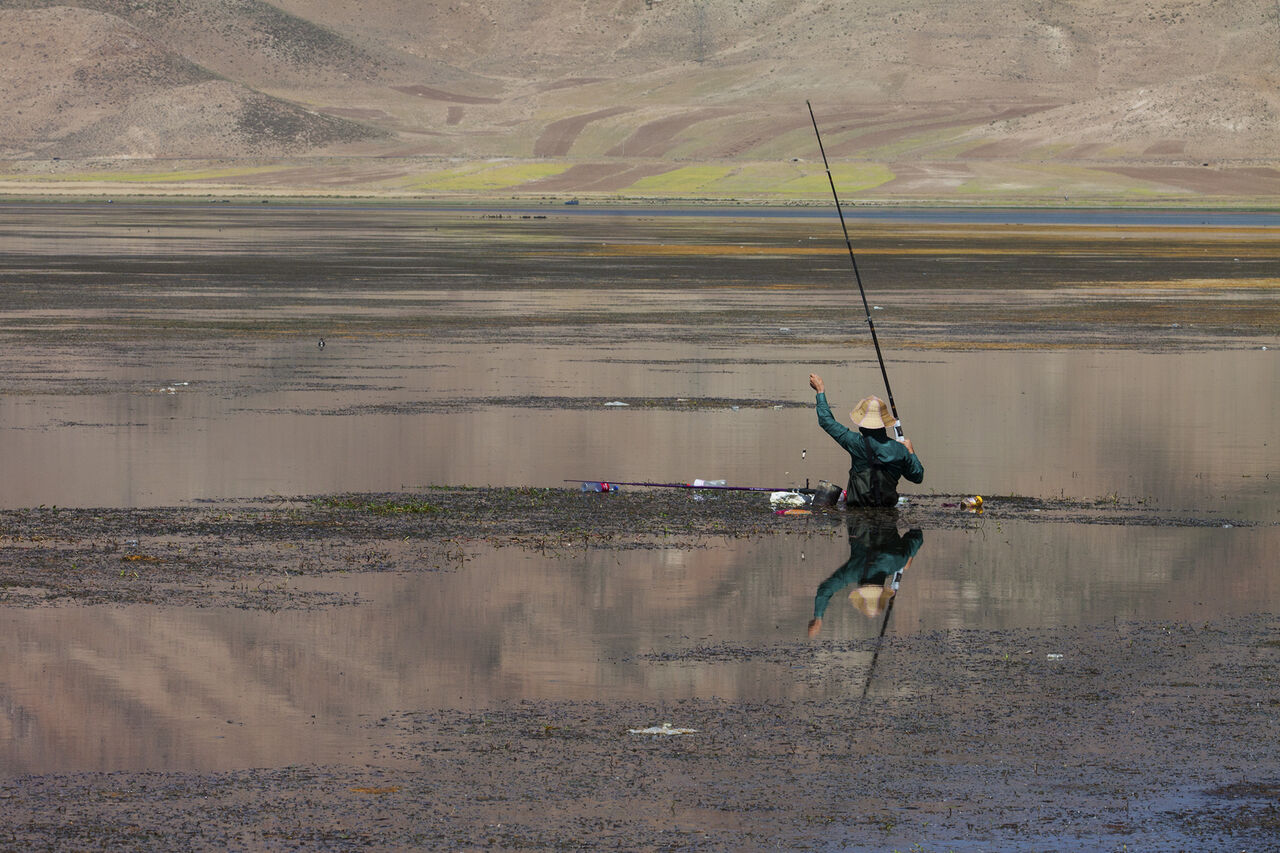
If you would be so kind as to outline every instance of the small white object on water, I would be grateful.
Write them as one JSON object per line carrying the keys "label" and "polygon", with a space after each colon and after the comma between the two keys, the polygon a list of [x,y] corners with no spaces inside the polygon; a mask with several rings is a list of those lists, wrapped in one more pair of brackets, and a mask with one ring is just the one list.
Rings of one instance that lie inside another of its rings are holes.
{"label": "small white object on water", "polygon": [[699,730],[691,728],[673,728],[670,723],[665,722],[660,726],[653,726],[641,729],[628,729],[629,733],[635,735],[682,735],[695,733]]}
{"label": "small white object on water", "polygon": [[900,507],[904,507],[909,505],[908,498],[904,496],[900,496],[897,505]]}
{"label": "small white object on water", "polygon": [[625,407],[630,405],[626,402],[618,401],[609,401],[611,402],[606,402],[602,405],[609,407]]}
{"label": "small white object on water", "polygon": [[802,507],[807,505],[809,501],[808,496],[789,491],[775,491],[770,494],[770,503],[772,507]]}
{"label": "small white object on water", "polygon": [[883,310],[883,308],[882,307],[877,305],[878,306],[873,306],[872,310],[878,310],[876,311]]}
{"label": "small white object on water", "polygon": [[779,333],[784,334],[790,334],[792,330],[788,327],[779,327]]}
{"label": "small white object on water", "polygon": [[730,407],[732,411],[736,411],[740,410],[740,406],[734,405]]}
{"label": "small white object on water", "polygon": [[1050,653],[1046,655],[1048,660],[1062,660],[1064,656],[1061,654]]}

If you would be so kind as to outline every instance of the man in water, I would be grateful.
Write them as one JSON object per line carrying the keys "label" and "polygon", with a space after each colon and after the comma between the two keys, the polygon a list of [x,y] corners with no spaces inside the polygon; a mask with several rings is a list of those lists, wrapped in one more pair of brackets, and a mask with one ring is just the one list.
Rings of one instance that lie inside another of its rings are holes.
{"label": "man in water", "polygon": [[850,454],[851,464],[846,492],[846,507],[892,507],[898,503],[897,484],[901,477],[918,484],[923,482],[924,471],[909,439],[890,439],[886,429],[894,424],[887,404],[878,397],[870,396],[861,400],[851,413],[852,422],[860,429],[856,432],[840,424],[832,414],[826,398],[823,380],[816,374],[810,374],[809,383],[816,392],[816,411],[819,425]]}

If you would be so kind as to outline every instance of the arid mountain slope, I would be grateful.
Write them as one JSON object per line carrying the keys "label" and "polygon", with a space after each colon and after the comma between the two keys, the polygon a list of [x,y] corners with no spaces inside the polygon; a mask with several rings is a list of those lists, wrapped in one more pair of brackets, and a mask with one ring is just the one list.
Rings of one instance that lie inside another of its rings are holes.
{"label": "arid mountain slope", "polygon": [[0,140],[0,152],[71,157],[192,157],[281,154],[381,135],[377,129],[314,113],[225,79],[165,48],[159,41],[119,18],[87,9],[57,8],[0,12],[0,23],[11,34],[0,51],[0,74],[13,83],[4,96],[8,126]]}
{"label": "arid mountain slope", "polygon": [[555,0],[460,0],[426,4],[409,0],[233,0],[81,0],[67,4],[0,0],[0,66],[13,86],[0,92],[0,114],[14,117],[0,144],[20,173],[38,173],[53,158],[144,158],[341,156],[350,186],[389,192],[625,192],[630,194],[793,197],[822,191],[806,163],[816,154],[804,101],[813,101],[844,184],[874,196],[1026,195],[1225,195],[1280,196],[1276,138],[1280,138],[1280,11],[1274,0],[1151,2],[944,0]]}

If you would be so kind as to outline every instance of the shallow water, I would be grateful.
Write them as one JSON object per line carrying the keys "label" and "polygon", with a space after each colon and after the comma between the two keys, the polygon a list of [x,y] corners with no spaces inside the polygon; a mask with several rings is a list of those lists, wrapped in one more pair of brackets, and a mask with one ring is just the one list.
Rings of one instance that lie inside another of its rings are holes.
{"label": "shallow water", "polygon": [[[223,498],[410,489],[429,484],[562,485],[566,478],[686,482],[695,477],[770,487],[844,478],[845,457],[815,426],[807,373],[823,373],[836,414],[883,385],[839,255],[740,254],[609,249],[628,242],[736,243],[736,219],[644,224],[632,216],[544,223],[373,211],[222,211],[74,208],[1,210],[0,437],[5,451],[0,506],[144,506]],[[1278,608],[1275,413],[1280,407],[1276,342],[1248,327],[1235,336],[1189,328],[1226,304],[1238,316],[1273,317],[1275,251],[1190,232],[1194,258],[1181,262],[1178,240],[1136,254],[1112,241],[1102,250],[967,256],[953,234],[903,248],[881,234],[862,273],[879,286],[881,328],[897,405],[926,466],[925,493],[1054,496],[1143,502],[1166,511],[1257,522],[1265,526],[1176,528],[1001,523],[996,509],[964,530],[930,531],[902,582],[889,631],[1101,624],[1131,620],[1199,621]],[[366,724],[397,709],[483,706],[523,698],[578,698],[830,695],[862,690],[869,652],[834,651],[840,641],[875,637],[881,624],[834,595],[817,639],[806,638],[817,586],[850,556],[843,529],[811,522],[768,542],[710,542],[699,550],[544,555],[480,548],[458,572],[324,577],[307,582],[359,595],[364,604],[318,612],[84,607],[0,611],[7,654],[0,665],[0,771],[271,766],[298,762],[379,759]],[[813,659],[785,680],[743,650],[813,642]],[[750,225],[752,246],[798,245],[830,225]],[[1097,280],[1142,286],[1120,301],[1089,289]],[[947,300],[969,346],[949,347]],[[1096,311],[1106,335],[1080,321]]]}
{"label": "shallow water", "polygon": [[[799,345],[770,347],[766,363],[749,347],[649,346],[419,345],[336,341],[319,350],[313,343],[256,346],[232,359],[172,361],[164,373],[154,364],[100,366],[94,379],[101,387],[76,394],[11,394],[0,399],[6,459],[0,506],[164,506],[197,499],[411,489],[429,484],[562,485],[566,478],[661,483],[723,478],[733,485],[781,486],[844,479],[848,457],[817,428],[806,378],[811,369],[826,374],[833,409],[842,416],[861,393],[880,391],[876,364],[860,359],[829,363],[829,354]],[[1077,351],[910,354],[889,361],[899,410],[927,470],[921,492],[1141,499],[1171,510],[1213,510],[1258,521],[1280,521],[1273,412],[1280,410],[1280,360],[1271,352],[1235,350],[1177,354]],[[706,401],[694,409],[679,411],[680,399]]]}
{"label": "shallow water", "polygon": [[[2,768],[12,773],[86,769],[215,768],[374,760],[381,735],[368,729],[372,721],[396,711],[437,708],[479,709],[521,699],[584,700],[857,696],[865,688],[892,689],[893,655],[885,653],[869,673],[871,652],[843,644],[877,636],[884,617],[863,615],[841,592],[832,598],[817,638],[806,637],[817,587],[851,555],[842,527],[818,524],[792,535],[756,542],[714,542],[698,551],[593,552],[552,558],[513,549],[479,549],[463,569],[448,573],[364,575],[314,581],[326,588],[359,593],[362,604],[319,612],[270,612],[188,608],[106,607],[0,611],[0,629],[10,650],[0,667],[6,711],[0,733]],[[924,542],[901,581],[889,632],[1127,623],[1133,619],[1190,623],[1280,608],[1280,584],[1264,557],[1280,547],[1278,528],[1182,529],[1006,523],[923,533]],[[810,643],[814,652],[781,674],[768,650]],[[1038,657],[1063,650],[1035,648]]]}

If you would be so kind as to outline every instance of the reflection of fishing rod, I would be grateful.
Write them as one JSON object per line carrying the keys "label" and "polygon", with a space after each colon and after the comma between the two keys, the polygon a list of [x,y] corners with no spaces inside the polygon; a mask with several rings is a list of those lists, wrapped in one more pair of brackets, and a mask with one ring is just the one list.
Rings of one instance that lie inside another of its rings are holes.
{"label": "reflection of fishing rod", "polygon": [[815,494],[818,490],[808,487],[807,480],[805,488],[791,487],[753,487],[718,485],[704,485],[673,483],[639,482],[624,482],[609,480],[587,480],[565,479],[565,483],[593,484],[597,483],[604,486],[633,486],[659,488],[732,491],[765,492],[791,492],[803,494]]}
{"label": "reflection of fishing rod", "polygon": [[890,599],[886,607],[885,614],[873,654],[860,700],[859,711],[860,716],[862,704],[866,699],[881,649],[890,616],[897,597],[896,593],[899,587],[903,572],[898,570],[892,583],[892,587],[895,593]]}
{"label": "reflection of fishing rod", "polygon": [[899,418],[870,309],[860,276],[856,259],[834,182],[827,159],[811,104],[806,100],[817,139],[844,235],[854,273],[866,314],[866,321],[869,328],[885,386],[889,404],[895,421],[894,430],[898,439],[903,436]]}

